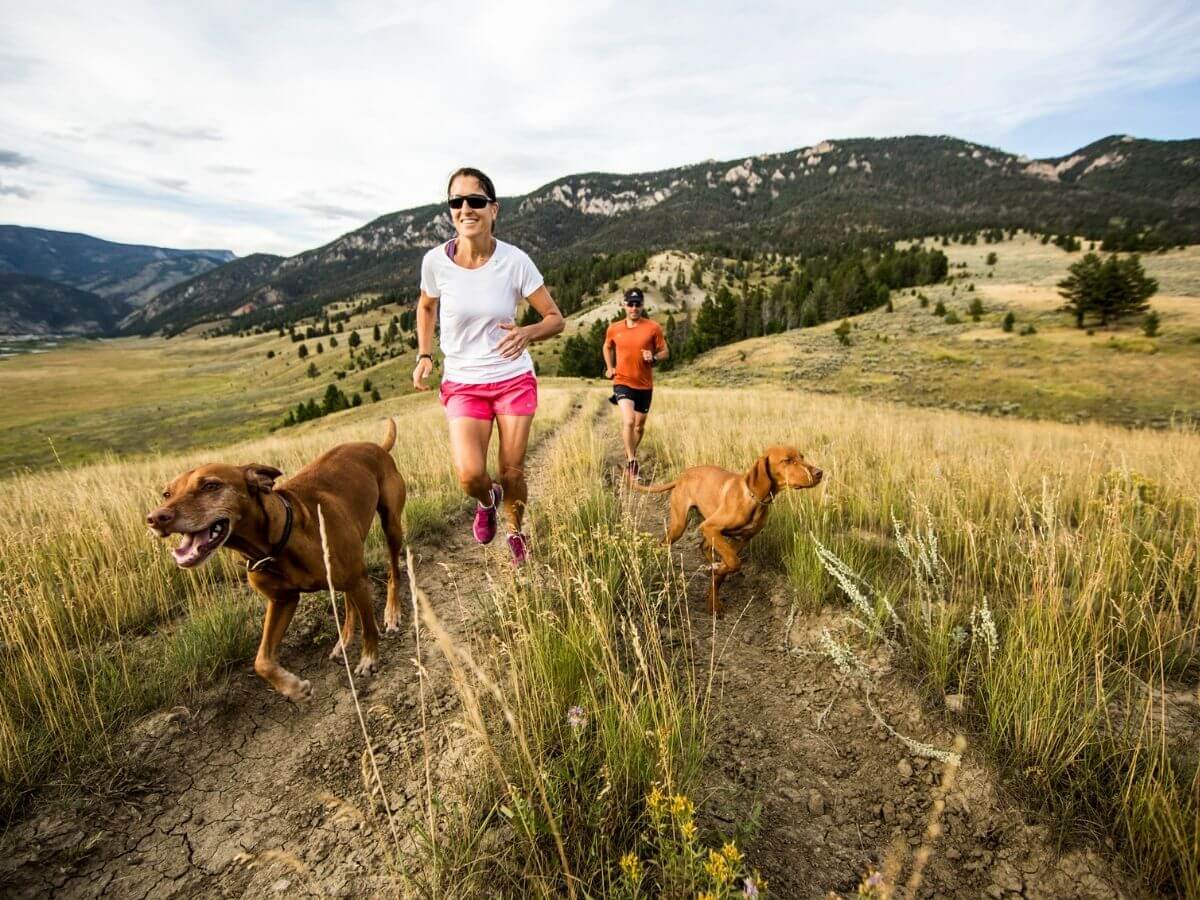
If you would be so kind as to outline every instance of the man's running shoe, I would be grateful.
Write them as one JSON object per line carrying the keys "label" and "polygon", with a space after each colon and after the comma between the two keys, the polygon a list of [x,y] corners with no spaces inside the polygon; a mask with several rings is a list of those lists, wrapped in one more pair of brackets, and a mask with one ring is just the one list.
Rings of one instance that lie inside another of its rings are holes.
{"label": "man's running shoe", "polygon": [[495,538],[498,508],[503,496],[503,490],[501,484],[493,483],[491,490],[491,505],[487,507],[478,504],[473,523],[473,536],[478,543],[485,544],[489,543]]}
{"label": "man's running shoe", "polygon": [[526,562],[528,553],[527,546],[527,539],[521,532],[509,532],[507,536],[507,542],[512,553],[514,566],[521,566]]}
{"label": "man's running shoe", "polygon": [[639,481],[640,468],[637,459],[630,459],[627,464],[626,474],[630,481],[635,482]]}

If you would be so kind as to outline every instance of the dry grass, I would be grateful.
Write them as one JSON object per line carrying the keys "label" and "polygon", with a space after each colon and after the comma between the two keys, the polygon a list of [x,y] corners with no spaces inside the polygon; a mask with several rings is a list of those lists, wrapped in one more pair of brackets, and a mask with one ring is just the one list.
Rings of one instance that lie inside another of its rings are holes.
{"label": "dry grass", "polygon": [[[771,442],[794,442],[829,473],[823,489],[778,501],[767,529],[749,546],[756,563],[788,572],[801,608],[813,608],[837,596],[814,554],[810,533],[831,548],[881,596],[890,596],[904,623],[897,635],[931,698],[959,692],[971,698],[972,720],[994,757],[1030,794],[1085,830],[1113,836],[1151,887],[1200,892],[1200,785],[1188,709],[1194,717],[1200,661],[1200,610],[1196,598],[1200,537],[1200,437],[990,420],[779,392],[740,392],[714,404],[708,391],[665,392],[657,405],[649,440],[665,474],[704,460],[743,470]],[[917,577],[895,545],[896,523],[937,540],[933,579]],[[1000,640],[994,652],[983,653],[971,634],[986,597]]]}
{"label": "dry grass", "polygon": [[[1024,418],[1100,422],[1165,428],[1200,424],[1200,383],[1193,374],[1200,366],[1200,247],[1141,257],[1148,273],[1160,280],[1160,293],[1150,300],[1163,319],[1159,337],[1144,339],[1136,321],[1088,334],[1062,312],[1056,285],[1080,256],[1020,235],[1011,242],[943,247],[953,265],[950,282],[892,294],[895,313],[879,310],[852,318],[851,345],[841,346],[833,333],[836,322],[740,342],[710,351],[687,368],[669,376],[672,383],[702,386],[786,385],[808,390],[893,400],[917,406],[953,408]],[[939,301],[962,322],[951,326],[931,313]],[[985,311],[980,322],[973,322],[966,309],[974,298],[981,298]],[[1014,333],[1003,333],[1000,324],[1010,310],[1017,318]],[[999,255],[995,267],[984,264],[989,252]],[[918,294],[927,297],[928,305],[922,308]],[[1032,325],[1036,334],[1019,333]]]}
{"label": "dry grass", "polygon": [[[69,781],[108,746],[114,728],[139,712],[167,703],[235,659],[246,657],[256,641],[259,604],[231,554],[219,554],[215,561],[192,573],[177,569],[163,546],[148,533],[143,520],[167,479],[204,461],[262,462],[292,473],[337,442],[379,439],[383,434],[382,414],[396,415],[403,427],[394,455],[411,491],[405,515],[409,537],[429,536],[463,502],[450,465],[444,414],[429,396],[383,403],[331,417],[268,439],[197,452],[15,476],[4,480],[4,514],[0,519],[0,778],[4,807],[15,805],[28,788],[48,782],[52,774]],[[565,416],[571,399],[565,391],[545,390],[534,439]],[[382,558],[380,533],[375,529],[368,540],[369,559]]]}
{"label": "dry grass", "polygon": [[[698,676],[690,648],[683,576],[654,537],[634,532],[614,490],[605,484],[605,446],[592,419],[603,398],[592,392],[582,416],[555,439],[531,518],[535,562],[516,576],[507,568],[493,572],[494,589],[482,596],[484,631],[473,647],[454,641],[427,603],[422,615],[439,650],[449,659],[477,756],[465,793],[475,814],[464,817],[428,803],[426,833],[439,835],[423,856],[439,869],[421,881],[426,893],[445,896],[636,897],[663,896],[739,897],[751,873],[735,842],[700,834],[694,818],[711,685]],[[488,832],[486,855],[479,852],[481,820]]]}

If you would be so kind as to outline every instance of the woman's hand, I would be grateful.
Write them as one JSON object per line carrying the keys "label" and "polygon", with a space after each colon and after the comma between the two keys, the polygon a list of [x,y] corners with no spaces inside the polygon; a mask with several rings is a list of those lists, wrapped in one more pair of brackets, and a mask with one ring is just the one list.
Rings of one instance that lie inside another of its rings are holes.
{"label": "woman's hand", "polygon": [[413,372],[413,385],[416,390],[421,391],[425,391],[429,389],[428,385],[424,384],[425,379],[429,377],[433,367],[432,360],[427,357],[423,357],[418,360]]}
{"label": "woman's hand", "polygon": [[524,352],[530,341],[529,329],[510,322],[499,324],[500,328],[504,329],[507,333],[498,345],[496,349],[504,359],[516,359]]}

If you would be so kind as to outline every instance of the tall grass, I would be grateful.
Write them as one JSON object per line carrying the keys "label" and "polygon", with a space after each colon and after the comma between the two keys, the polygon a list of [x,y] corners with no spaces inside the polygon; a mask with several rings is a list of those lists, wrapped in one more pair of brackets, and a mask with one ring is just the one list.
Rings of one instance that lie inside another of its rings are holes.
{"label": "tall grass", "polygon": [[[695,896],[698,890],[726,898],[746,875],[739,850],[729,842],[720,851],[706,849],[693,818],[708,707],[708,684],[698,677],[688,640],[667,645],[663,634],[687,634],[685,580],[657,539],[637,532],[623,514],[617,494],[605,482],[605,450],[588,415],[556,439],[547,473],[543,472],[533,524],[534,565],[499,582],[484,604],[489,638],[477,663],[468,650],[443,641],[443,650],[456,660],[457,686],[489,767],[488,789],[475,799],[483,809],[494,810],[503,835],[492,863],[475,871],[476,882],[457,885],[460,891],[519,896]],[[590,412],[601,398],[590,396]]]}
{"label": "tall grass", "polygon": [[[775,567],[789,576],[801,608],[815,608],[836,594],[815,558],[811,534],[895,604],[903,623],[898,635],[931,700],[953,692],[967,695],[972,720],[992,756],[1037,798],[1086,829],[1114,838],[1151,888],[1200,895],[1200,775],[1171,695],[1195,691],[1200,668],[1200,608],[1197,603],[1197,554],[1200,549],[1200,438],[1190,435],[981,419],[947,413],[906,410],[848,400],[770,392],[745,393],[716,407],[706,392],[678,391],[662,396],[648,439],[666,474],[703,460],[743,470],[768,443],[794,443],[829,474],[823,487],[803,498],[791,494],[777,501],[763,544],[750,546],[756,565]],[[999,640],[994,652],[983,653],[972,639],[985,599]],[[913,535],[935,561],[927,571],[906,561],[896,537]]]}
{"label": "tall grass", "polygon": [[[220,553],[199,571],[179,571],[164,546],[147,532],[144,515],[156,504],[162,485],[181,471],[207,461],[263,462],[292,473],[338,442],[357,440],[378,441],[383,435],[382,415],[396,416],[401,434],[393,453],[410,490],[406,513],[410,538],[434,534],[462,500],[451,467],[443,413],[429,397],[411,397],[323,419],[318,423],[262,440],[191,452],[19,475],[4,479],[0,542],[0,809],[10,812],[31,787],[51,781],[69,781],[110,750],[115,729],[131,717],[175,699],[231,661],[248,656],[258,638],[260,605],[232,554]],[[564,418],[572,400],[565,391],[543,390],[543,408],[536,421],[535,439]],[[369,559],[378,559],[383,550],[378,528],[368,538]]]}

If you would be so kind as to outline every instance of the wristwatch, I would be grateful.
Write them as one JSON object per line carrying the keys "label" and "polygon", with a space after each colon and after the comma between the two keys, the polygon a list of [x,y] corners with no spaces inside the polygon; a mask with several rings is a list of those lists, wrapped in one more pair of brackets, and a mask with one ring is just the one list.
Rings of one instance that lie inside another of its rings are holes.
{"label": "wristwatch", "polygon": [[424,358],[428,358],[433,363],[433,358],[432,354],[428,353],[422,353],[417,355],[417,362]]}

